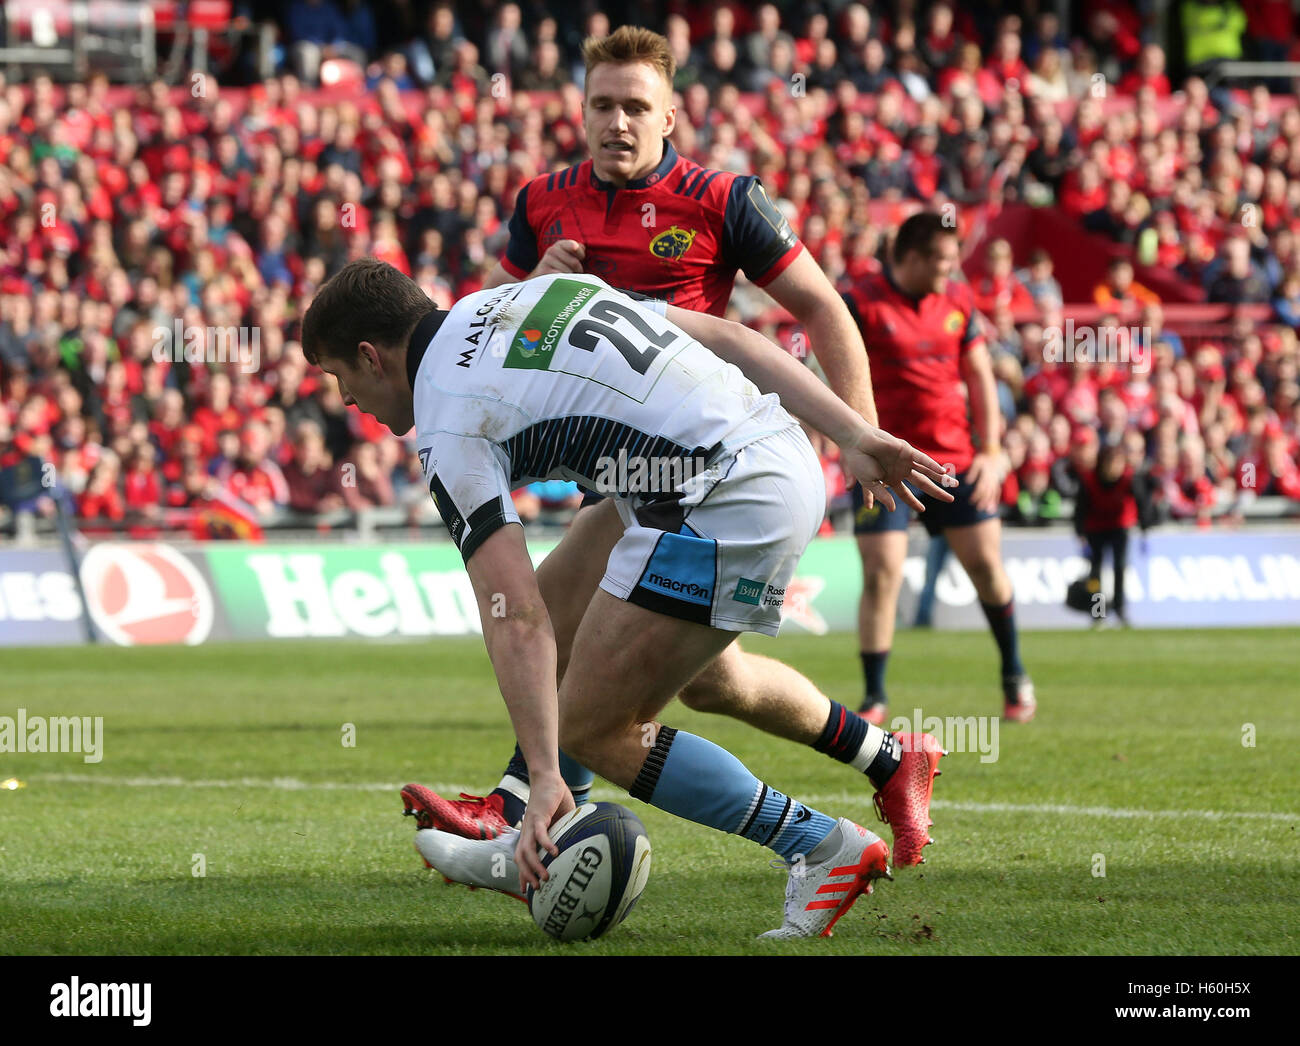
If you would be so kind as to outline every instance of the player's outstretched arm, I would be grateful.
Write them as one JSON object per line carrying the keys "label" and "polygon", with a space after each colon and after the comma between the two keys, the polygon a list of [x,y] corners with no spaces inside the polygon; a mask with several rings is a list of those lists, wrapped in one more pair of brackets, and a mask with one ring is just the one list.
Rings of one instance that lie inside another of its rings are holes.
{"label": "player's outstretched arm", "polygon": [[801,323],[811,342],[812,352],[836,395],[874,425],[878,417],[874,401],[868,356],[861,333],[842,297],[806,249],[782,273],[762,288]]}
{"label": "player's outstretched arm", "polygon": [[953,500],[941,487],[948,479],[939,463],[864,419],[816,378],[809,370],[770,341],[741,324],[668,305],[665,316],[720,357],[738,366],[761,391],[777,393],[786,409],[839,444],[846,467],[868,490],[881,496],[892,509],[893,499],[884,487],[892,488],[909,504],[923,512],[923,506],[902,481],[907,480],[940,500]]}
{"label": "player's outstretched arm", "polygon": [[574,808],[571,795],[561,776],[558,763],[558,714],[556,641],[519,524],[509,523],[492,533],[470,556],[466,565],[478,603],[485,643],[530,775],[530,796],[516,853],[522,886],[536,885],[545,874],[537,855],[539,846],[558,854],[547,830],[556,817]]}

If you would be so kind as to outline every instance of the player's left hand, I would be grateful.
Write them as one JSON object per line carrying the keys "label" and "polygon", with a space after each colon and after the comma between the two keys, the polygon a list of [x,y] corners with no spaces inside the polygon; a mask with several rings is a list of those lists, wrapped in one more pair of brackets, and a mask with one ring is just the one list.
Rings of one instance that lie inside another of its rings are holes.
{"label": "player's left hand", "polygon": [[543,776],[531,775],[529,799],[521,826],[515,856],[516,863],[519,869],[521,891],[530,886],[536,889],[548,876],[538,851],[543,848],[553,856],[558,855],[558,848],[549,837],[548,829],[557,819],[575,808],[571,792],[561,776],[557,773]]}
{"label": "player's left hand", "polygon": [[869,507],[877,496],[891,510],[897,507],[891,489],[907,504],[918,511],[924,511],[924,506],[908,484],[941,501],[952,501],[954,497],[943,488],[956,482],[939,463],[903,440],[875,427],[853,448],[842,448],[841,461],[849,476],[862,483],[865,504]]}
{"label": "player's left hand", "polygon": [[986,453],[976,453],[966,474],[966,481],[972,485],[971,501],[976,510],[988,512],[996,511],[1003,482],[1002,463],[1000,456]]}

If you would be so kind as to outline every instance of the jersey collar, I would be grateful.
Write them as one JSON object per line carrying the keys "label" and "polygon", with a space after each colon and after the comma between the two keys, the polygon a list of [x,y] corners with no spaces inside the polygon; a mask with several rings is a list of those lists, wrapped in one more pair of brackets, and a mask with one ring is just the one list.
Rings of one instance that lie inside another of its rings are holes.
{"label": "jersey collar", "polygon": [[900,296],[913,306],[913,308],[919,311],[921,303],[927,295],[917,297],[904,290],[895,280],[893,276],[891,267],[887,265],[884,268],[885,278],[890,287]]}
{"label": "jersey collar", "polygon": [[[628,181],[622,188],[630,190],[643,189],[654,185],[664,178],[671,171],[678,161],[679,157],[671,143],[665,138],[663,156],[660,163],[648,174],[642,178]],[[603,180],[596,176],[593,162],[590,177],[592,187],[604,191],[614,190],[620,188],[613,183]]]}
{"label": "jersey collar", "polygon": [[409,340],[406,358],[406,369],[409,382],[414,390],[416,377],[421,363],[428,348],[449,312],[444,310],[434,309],[417,324]]}

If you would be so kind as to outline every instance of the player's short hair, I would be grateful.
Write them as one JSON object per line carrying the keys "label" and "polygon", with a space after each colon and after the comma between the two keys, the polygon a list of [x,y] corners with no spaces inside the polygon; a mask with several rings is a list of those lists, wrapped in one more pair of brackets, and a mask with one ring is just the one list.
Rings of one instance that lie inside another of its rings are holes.
{"label": "player's short hair", "polygon": [[660,72],[671,88],[676,74],[676,63],[668,40],[663,36],[645,27],[623,25],[606,37],[588,37],[581,46],[587,75],[598,65],[608,63],[619,64],[642,63],[650,64]]}
{"label": "player's short hair", "polygon": [[894,241],[892,254],[894,263],[901,263],[908,253],[915,251],[929,253],[934,247],[934,241],[941,236],[957,236],[957,230],[945,222],[944,216],[935,212],[924,211],[914,214],[903,222],[899,228]]}
{"label": "player's short hair", "polygon": [[387,263],[371,258],[352,261],[321,286],[304,318],[301,341],[304,357],[315,366],[323,357],[340,360],[352,365],[357,357],[357,347],[362,340],[389,347],[404,345],[419,322],[437,307],[415,282]]}

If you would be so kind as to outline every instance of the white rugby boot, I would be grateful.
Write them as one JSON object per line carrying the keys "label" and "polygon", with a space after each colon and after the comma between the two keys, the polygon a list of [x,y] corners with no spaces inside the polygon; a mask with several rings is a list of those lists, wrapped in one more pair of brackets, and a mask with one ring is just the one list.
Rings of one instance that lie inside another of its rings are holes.
{"label": "white rugby boot", "polygon": [[483,888],[503,893],[526,903],[526,897],[520,887],[519,870],[514,858],[519,832],[514,828],[504,828],[494,839],[471,839],[433,829],[421,829],[416,832],[415,846],[428,865],[450,882],[462,883],[473,889]]}
{"label": "white rugby boot", "polygon": [[782,938],[831,937],[834,924],[848,911],[860,895],[872,893],[875,879],[890,878],[888,845],[875,834],[845,818],[840,818],[832,833],[839,833],[839,847],[830,857],[815,864],[800,862],[790,865],[783,924],[780,928],[764,933],[760,938]]}

